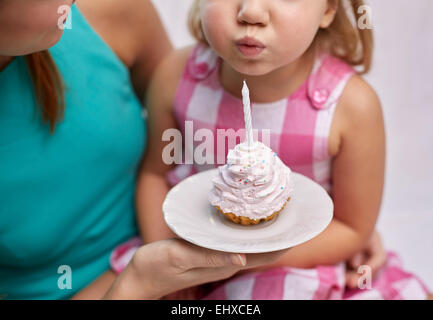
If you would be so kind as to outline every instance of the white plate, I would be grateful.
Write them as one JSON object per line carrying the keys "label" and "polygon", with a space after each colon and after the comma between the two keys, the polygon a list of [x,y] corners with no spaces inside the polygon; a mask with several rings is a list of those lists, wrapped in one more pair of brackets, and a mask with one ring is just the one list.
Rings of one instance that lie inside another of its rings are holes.
{"label": "white plate", "polygon": [[314,238],[326,228],[332,220],[333,212],[333,203],[327,192],[317,183],[302,175],[293,172],[294,186],[294,191],[291,199],[283,210],[276,218],[268,222],[263,222],[254,226],[242,226],[229,221],[213,207],[209,204],[208,195],[212,187],[212,177],[216,174],[218,169],[212,169],[187,178],[170,190],[163,204],[164,219],[171,230],[180,237],[199,246],[219,251],[241,253],[259,253],[277,251],[295,246]]}

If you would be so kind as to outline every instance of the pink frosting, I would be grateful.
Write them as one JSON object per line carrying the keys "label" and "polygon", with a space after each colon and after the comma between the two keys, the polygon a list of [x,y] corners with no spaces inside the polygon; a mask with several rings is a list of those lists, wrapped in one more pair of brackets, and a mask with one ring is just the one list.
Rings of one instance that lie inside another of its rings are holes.
{"label": "pink frosting", "polygon": [[244,143],[238,145],[233,149],[229,151],[226,165],[219,167],[218,174],[214,177],[212,181],[214,185],[209,195],[209,200],[212,205],[220,207],[222,211],[256,220],[268,217],[275,212],[280,210],[291,195],[293,191],[293,182],[290,168],[286,166],[272,150],[265,145],[259,142],[255,142],[251,149]]}

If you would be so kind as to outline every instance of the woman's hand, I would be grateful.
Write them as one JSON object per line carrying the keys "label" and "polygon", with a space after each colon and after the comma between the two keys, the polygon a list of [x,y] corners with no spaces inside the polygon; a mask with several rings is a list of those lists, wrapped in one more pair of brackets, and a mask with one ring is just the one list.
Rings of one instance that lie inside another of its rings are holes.
{"label": "woman's hand", "polygon": [[272,263],[278,259],[284,251],[262,254],[247,255],[235,254],[214,251],[195,246],[179,239],[170,239],[152,243],[141,247],[135,254],[132,260],[116,280],[105,296],[106,299],[158,299],[170,293],[186,288],[209,282],[221,280],[231,276],[242,269],[251,268],[266,264]]}
{"label": "woman's hand", "polygon": [[358,272],[358,268],[363,265],[368,265],[371,269],[373,279],[377,274],[386,261],[386,253],[382,245],[380,236],[377,231],[375,231],[364,249],[356,254],[350,259],[346,263],[347,267],[346,272],[346,286],[352,289],[358,288],[358,281],[361,275]]}

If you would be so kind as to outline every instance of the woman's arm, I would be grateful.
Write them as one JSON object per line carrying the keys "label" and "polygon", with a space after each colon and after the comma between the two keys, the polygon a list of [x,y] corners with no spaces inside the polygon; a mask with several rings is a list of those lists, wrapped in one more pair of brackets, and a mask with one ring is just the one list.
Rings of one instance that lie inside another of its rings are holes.
{"label": "woman's arm", "polygon": [[138,3],[143,2],[142,15],[138,16],[134,25],[134,29],[136,32],[136,55],[133,63],[130,68],[131,80],[139,98],[143,99],[144,95],[147,91],[153,74],[159,64],[171,53],[173,49],[165,30],[157,13],[153,5],[150,0],[143,1],[134,1],[133,9],[137,8]]}
{"label": "woman's arm", "polygon": [[166,174],[174,166],[165,164],[162,159],[163,149],[168,143],[162,141],[162,137],[165,130],[170,129],[177,129],[177,124],[174,117],[173,110],[173,103],[179,81],[182,75],[186,61],[191,51],[191,47],[186,49],[174,52],[165,59],[158,67],[151,82],[147,95],[147,102],[149,119],[148,123],[149,129],[148,145],[142,168],[140,171],[137,184],[136,197],[137,218],[141,235],[145,243],[176,237],[174,233],[168,228],[164,222],[162,214],[162,204],[169,189],[166,179]]}
{"label": "woman's arm", "polygon": [[[86,1],[78,0],[77,5],[96,31],[107,43],[130,70],[132,80],[137,96],[143,99],[156,68],[173,50],[155,9],[150,0],[137,1],[133,0],[118,1],[114,0],[98,0]],[[165,63],[158,69],[162,70],[146,99],[149,106],[149,143],[146,155],[146,170],[140,172],[137,184],[137,199],[138,220],[144,240],[155,240],[154,234],[161,235],[158,239],[174,236],[163,223],[161,207],[164,198],[169,189],[165,181],[165,173],[169,170],[168,166],[163,165],[161,158],[162,149],[160,144],[162,133],[165,128],[176,128],[176,124],[172,115],[171,109],[178,80],[181,75],[184,64],[178,59],[166,59],[172,63]],[[145,230],[144,225],[150,230]]]}
{"label": "woman's arm", "polygon": [[[133,0],[99,0],[85,1],[79,0],[75,3],[93,28],[112,49],[123,63],[129,68],[133,85],[137,96],[143,97],[152,75],[157,65],[172,51],[172,47],[157,13],[150,0],[137,1]],[[75,295],[72,299],[101,299],[118,276],[112,271],[107,271],[95,280],[87,287]]]}
{"label": "woman's arm", "polygon": [[332,195],[334,203],[334,219],[325,231],[315,238],[288,251],[274,266],[286,265],[295,267],[308,268],[320,265],[329,265],[347,260],[364,247],[374,229],[380,208],[384,183],[385,159],[385,137],[384,122],[380,102],[374,91],[362,78],[355,76],[349,82],[340,100],[337,110],[344,120],[341,131],[341,142],[340,149],[332,164],[332,180],[333,184]]}

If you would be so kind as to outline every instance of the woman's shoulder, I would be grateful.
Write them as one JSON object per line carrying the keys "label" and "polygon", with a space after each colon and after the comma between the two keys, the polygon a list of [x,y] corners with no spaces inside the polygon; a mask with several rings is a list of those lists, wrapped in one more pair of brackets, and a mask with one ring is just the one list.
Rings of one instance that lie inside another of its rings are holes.
{"label": "woman's shoulder", "polygon": [[168,53],[171,52],[172,48],[157,11],[150,0],[137,1],[135,0],[94,0],[90,1],[78,0],[76,4],[78,8],[92,27],[116,54],[123,63],[127,66],[131,73],[131,79],[138,96],[142,97],[145,92],[155,68]]}
{"label": "woman's shoulder", "polygon": [[124,0],[120,1],[114,0],[93,0],[91,1],[77,0],[76,5],[95,31],[100,35],[122,60],[126,66],[131,67],[135,62],[139,54],[145,49],[151,49],[153,40],[152,36],[161,36],[155,29],[160,23],[156,10],[150,0],[137,1],[133,0]]}

